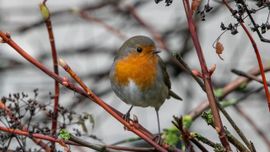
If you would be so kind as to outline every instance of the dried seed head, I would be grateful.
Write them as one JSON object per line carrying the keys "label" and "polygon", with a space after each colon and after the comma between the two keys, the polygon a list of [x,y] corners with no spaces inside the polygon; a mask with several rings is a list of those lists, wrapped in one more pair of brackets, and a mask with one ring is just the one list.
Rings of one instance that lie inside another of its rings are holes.
{"label": "dried seed head", "polygon": [[221,60],[225,60],[221,57],[221,55],[223,52],[224,48],[222,43],[218,41],[217,41],[215,46],[216,52]]}

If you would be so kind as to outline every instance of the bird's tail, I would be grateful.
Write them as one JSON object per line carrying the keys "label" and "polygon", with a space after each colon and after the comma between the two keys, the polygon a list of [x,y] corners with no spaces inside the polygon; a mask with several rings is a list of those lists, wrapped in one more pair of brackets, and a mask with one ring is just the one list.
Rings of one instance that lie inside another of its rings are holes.
{"label": "bird's tail", "polygon": [[169,93],[170,96],[174,98],[182,101],[183,99],[177,95],[177,94],[170,90]]}

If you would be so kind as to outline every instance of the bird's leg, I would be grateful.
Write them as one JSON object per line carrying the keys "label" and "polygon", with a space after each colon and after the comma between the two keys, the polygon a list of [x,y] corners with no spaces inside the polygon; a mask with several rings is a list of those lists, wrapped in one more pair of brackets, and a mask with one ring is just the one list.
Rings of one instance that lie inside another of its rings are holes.
{"label": "bird's leg", "polygon": [[159,112],[159,108],[155,108],[157,118],[158,128],[158,136],[157,134],[154,138],[154,142],[155,141],[159,144],[163,143],[162,142],[161,134],[160,125]]}
{"label": "bird's leg", "polygon": [[126,121],[128,121],[130,117],[130,111],[132,110],[133,106],[133,104],[129,109],[126,114],[123,115],[123,119]]}

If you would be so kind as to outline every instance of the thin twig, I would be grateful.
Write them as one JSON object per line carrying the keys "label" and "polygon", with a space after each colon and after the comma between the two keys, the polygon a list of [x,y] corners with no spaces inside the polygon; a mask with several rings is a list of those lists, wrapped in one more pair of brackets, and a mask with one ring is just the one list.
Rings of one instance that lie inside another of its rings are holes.
{"label": "thin twig", "polygon": [[252,91],[247,92],[242,96],[239,98],[235,100],[227,100],[220,103],[222,107],[226,108],[227,107],[234,105],[236,106],[239,102],[244,101],[244,99],[245,99],[254,94],[260,92],[263,88],[264,87],[259,87],[259,88],[251,90]]}
{"label": "thin twig", "polygon": [[[240,76],[243,76],[248,78],[252,80],[254,80],[262,84],[263,84],[263,81],[255,76],[244,72],[239,70],[233,69],[230,71]],[[267,81],[267,85],[270,86],[270,83],[268,82]]]}
{"label": "thin twig", "polygon": [[201,134],[192,132],[191,135],[192,133],[192,138],[197,139],[199,141],[200,141],[205,144],[213,148],[217,148],[215,147],[220,146],[222,145],[215,143],[202,135]]}
{"label": "thin twig", "polygon": [[209,152],[199,141],[194,138],[191,138],[190,141],[196,145],[202,152]]}
{"label": "thin twig", "polygon": [[[48,7],[46,5],[46,0],[44,0],[42,4],[40,4],[40,7],[45,7],[46,11],[45,13],[49,14],[47,15],[49,16],[45,16],[42,14],[44,18],[44,20],[47,30],[49,38],[50,45],[51,47],[51,51],[53,62],[53,69],[55,74],[59,75],[58,66],[58,60],[57,53],[56,49],[54,36],[53,29],[51,21],[50,14]],[[58,81],[55,80],[54,83],[54,106],[53,110],[52,119],[51,134],[54,136],[56,136],[57,128],[58,110],[59,100],[59,96],[60,90]],[[52,149],[55,149],[55,145],[53,141],[52,144]]]}
{"label": "thin twig", "polygon": [[88,147],[97,151],[106,152],[115,152],[120,150],[123,151],[136,151],[140,152],[153,151],[156,149],[149,147],[151,148],[141,147],[125,147],[121,146],[109,145],[93,144],[88,142],[77,137],[73,135],[71,135],[70,141],[72,141],[78,144],[83,146]]}
{"label": "thin twig", "polygon": [[250,141],[249,142],[247,138],[241,130],[236,124],[224,108],[219,104],[218,105],[220,110],[229,122],[231,125],[235,130],[240,137],[243,141],[247,147],[248,147],[251,152],[255,152],[255,150],[254,150],[252,145]]}
{"label": "thin twig", "polygon": [[231,143],[241,152],[250,152],[240,141],[236,138],[227,130],[226,129],[226,134],[228,138],[228,139],[230,142]]}
{"label": "thin twig", "polygon": [[202,81],[201,82],[201,78],[200,80],[196,75],[194,75],[191,69],[188,65],[189,64],[185,63],[183,59],[180,55],[177,55],[175,56],[177,60],[178,61],[186,68],[183,68],[186,72],[192,76],[194,80],[198,83],[201,88],[201,89],[205,91],[205,87]]}

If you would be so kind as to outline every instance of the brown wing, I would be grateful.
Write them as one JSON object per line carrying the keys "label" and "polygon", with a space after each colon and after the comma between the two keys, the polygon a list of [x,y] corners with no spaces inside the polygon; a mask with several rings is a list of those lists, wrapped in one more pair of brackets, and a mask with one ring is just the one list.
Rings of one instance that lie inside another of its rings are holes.
{"label": "brown wing", "polygon": [[171,84],[169,76],[167,72],[167,70],[165,64],[159,56],[158,55],[159,65],[160,65],[163,76],[163,79],[169,90],[171,89]]}
{"label": "brown wing", "polygon": [[172,97],[179,100],[182,100],[182,98],[180,97],[175,93],[171,90],[171,84],[169,76],[167,72],[167,70],[165,64],[161,59],[162,58],[158,57],[159,59],[159,64],[161,68],[163,75],[163,79],[169,90],[169,98],[170,96]]}

